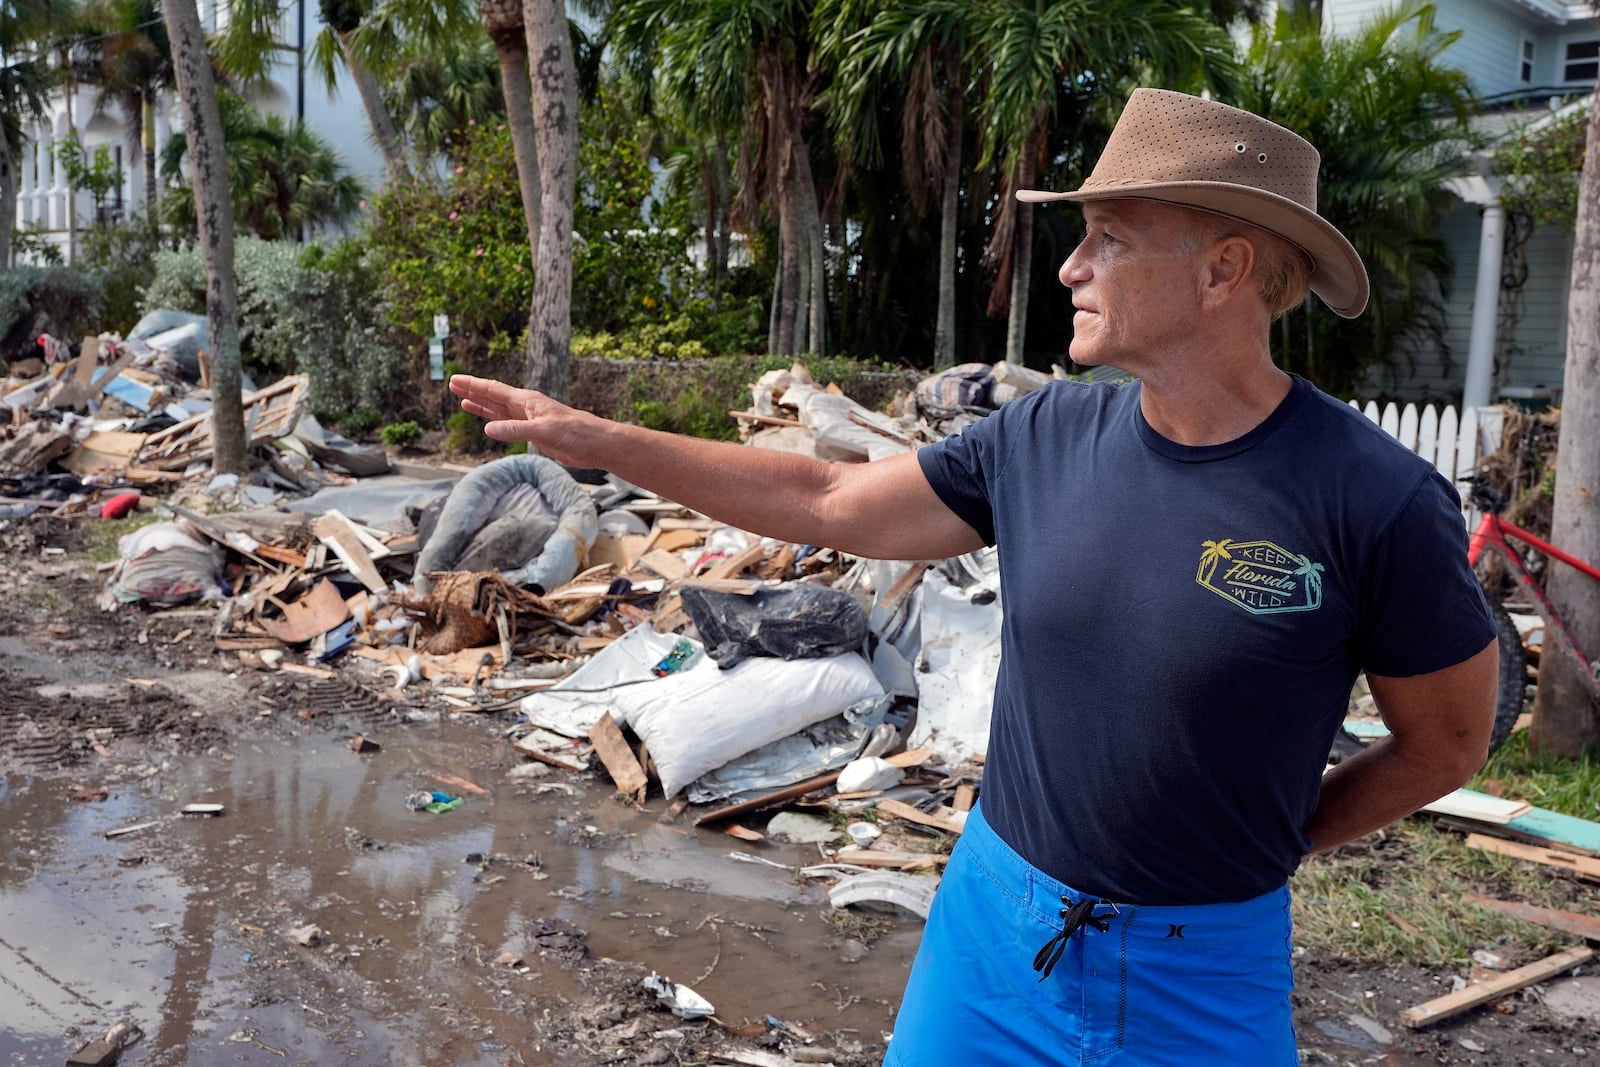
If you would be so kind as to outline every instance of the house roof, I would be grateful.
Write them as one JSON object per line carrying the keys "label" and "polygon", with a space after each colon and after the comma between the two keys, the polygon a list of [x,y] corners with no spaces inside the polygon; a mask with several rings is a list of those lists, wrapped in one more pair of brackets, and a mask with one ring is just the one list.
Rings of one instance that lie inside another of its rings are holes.
{"label": "house roof", "polygon": [[1530,12],[1558,26],[1564,26],[1574,22],[1589,20],[1595,17],[1594,10],[1586,0],[1501,0],[1509,6]]}

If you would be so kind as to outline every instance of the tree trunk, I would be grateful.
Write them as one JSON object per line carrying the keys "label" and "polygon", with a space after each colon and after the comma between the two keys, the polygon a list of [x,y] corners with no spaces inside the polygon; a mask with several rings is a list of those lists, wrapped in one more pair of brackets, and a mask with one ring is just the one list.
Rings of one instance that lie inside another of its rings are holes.
{"label": "tree trunk", "polygon": [[795,295],[794,338],[792,350],[795,354],[804,354],[812,351],[810,332],[811,321],[810,310],[812,259],[810,252],[810,227],[803,206],[799,212],[799,221],[796,227],[795,241],[797,250],[798,275],[794,289]]}
{"label": "tree trunk", "polygon": [[526,385],[564,401],[569,395],[574,204],[578,150],[578,107],[577,76],[568,20],[562,0],[524,0],[524,19],[530,60],[533,65],[533,95],[537,158],[541,174],[541,220],[535,263],[525,376]]}
{"label": "tree trunk", "polygon": [[[1590,104],[1586,152],[1580,177],[1568,307],[1568,330],[1551,540],[1582,560],[1600,560],[1600,455],[1593,446],[1600,432],[1600,98],[1598,94]],[[1600,746],[1600,729],[1588,679],[1590,667],[1566,652],[1542,657],[1530,738],[1536,751],[1574,757]],[[1588,578],[1559,563],[1550,569],[1547,592],[1556,610],[1566,622],[1579,647],[1592,652],[1600,647],[1600,597],[1594,597]]]}
{"label": "tree trunk", "polygon": [[212,420],[213,470],[218,473],[245,473],[247,460],[242,408],[240,355],[234,257],[234,232],[228,166],[221,138],[222,126],[210,59],[195,0],[161,0],[177,71],[201,251],[207,274],[207,317],[211,343],[209,377],[213,397]]}
{"label": "tree trunk", "polygon": [[949,113],[944,180],[942,192],[938,292],[934,345],[934,370],[948,369],[955,364],[955,321],[958,215],[964,135],[964,100],[959,56],[947,53],[945,60],[949,100]]}
{"label": "tree trunk", "polygon": [[820,215],[820,208],[807,150],[797,131],[798,179],[803,241],[801,247],[807,258],[806,281],[807,320],[806,325],[807,342],[805,350],[808,354],[825,355],[827,351],[826,328],[827,309],[824,231]]}
{"label": "tree trunk", "polygon": [[[1033,205],[1019,202],[1011,206],[1017,212],[1014,237],[1010,301],[1005,360],[1019,364],[1025,364],[1024,352],[1030,281],[1033,240]],[[1012,190],[1031,188],[1036,183],[1037,161],[1036,142],[1040,132],[1038,127],[1029,135],[1021,151]]]}
{"label": "tree trunk", "polygon": [[410,181],[411,176],[399,133],[382,100],[381,89],[376,78],[366,66],[357,59],[351,46],[352,32],[338,34],[345,62],[355,84],[378,147],[383,158],[390,183],[396,185]]}
{"label": "tree trunk", "polygon": [[525,31],[519,25],[514,32],[491,33],[501,72],[508,125],[518,172],[520,192],[529,237],[530,261],[537,252],[541,227],[542,197],[531,93],[531,77],[528,62],[528,49]]}
{"label": "tree trunk", "polygon": [[731,241],[730,213],[731,209],[731,178],[728,162],[728,146],[725,133],[719,127],[715,136],[715,146],[716,154],[712,162],[712,171],[716,192],[717,211],[716,222],[719,239],[713,269],[714,292],[719,293],[728,273]]}
{"label": "tree trunk", "polygon": [[18,194],[14,150],[6,133],[4,122],[0,122],[0,270],[9,269],[11,265],[12,251],[12,235],[15,225]]}
{"label": "tree trunk", "polygon": [[145,214],[151,226],[157,225],[157,210],[159,199],[159,185],[156,172],[157,160],[155,100],[150,96],[144,96],[142,104],[141,140],[145,175]]}

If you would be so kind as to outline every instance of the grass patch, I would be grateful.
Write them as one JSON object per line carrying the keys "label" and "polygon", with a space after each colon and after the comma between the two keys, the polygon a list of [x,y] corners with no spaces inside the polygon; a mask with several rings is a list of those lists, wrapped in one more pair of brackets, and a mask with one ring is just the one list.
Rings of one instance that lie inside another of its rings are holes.
{"label": "grass patch", "polygon": [[104,563],[116,561],[121,558],[117,543],[120,538],[142,527],[162,520],[162,516],[154,511],[137,512],[123,519],[87,523],[83,529],[82,555],[93,563]]}
{"label": "grass patch", "polygon": [[1402,962],[1430,968],[1465,969],[1475,949],[1500,951],[1521,963],[1554,952],[1570,943],[1568,935],[1481,909],[1460,899],[1465,892],[1571,910],[1583,889],[1532,864],[1467,848],[1461,836],[1437,830],[1421,820],[1409,820],[1327,854],[1309,857],[1291,881],[1296,943],[1320,960],[1386,965]]}
{"label": "grass patch", "polygon": [[870,945],[890,932],[893,927],[892,921],[886,916],[848,908],[835,908],[824,912],[824,922],[837,934],[855,939]]}
{"label": "grass patch", "polygon": [[58,593],[51,589],[38,587],[33,587],[24,592],[22,598],[25,603],[33,607],[54,613],[64,611],[67,606],[67,601]]}
{"label": "grass patch", "polygon": [[1529,731],[1523,730],[1515,733],[1493,754],[1484,768],[1468,786],[1473,789],[1525,800],[1539,807],[1586,819],[1595,819],[1600,809],[1600,761],[1590,754],[1576,759],[1535,754],[1530,750]]}

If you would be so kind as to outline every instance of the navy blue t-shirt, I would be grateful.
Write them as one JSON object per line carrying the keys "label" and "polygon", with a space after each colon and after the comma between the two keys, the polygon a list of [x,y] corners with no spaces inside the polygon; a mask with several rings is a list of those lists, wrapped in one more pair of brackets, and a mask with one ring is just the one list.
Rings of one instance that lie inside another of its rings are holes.
{"label": "navy blue t-shirt", "polygon": [[1117,386],[1052,383],[918,454],[922,469],[940,498],[999,551],[1004,633],[983,790],[985,820],[1030,863],[1081,891],[1123,902],[1152,905],[1237,902],[1280,887],[1310,845],[1302,831],[1317,803],[1321,773],[1358,671],[1409,677],[1457,664],[1485,648],[1495,631],[1466,558],[1466,532],[1455,490],[1434,469],[1356,412],[1297,377],[1286,399],[1262,424],[1234,442],[1204,447],[1179,446],[1154,431],[1142,416],[1139,383]]}

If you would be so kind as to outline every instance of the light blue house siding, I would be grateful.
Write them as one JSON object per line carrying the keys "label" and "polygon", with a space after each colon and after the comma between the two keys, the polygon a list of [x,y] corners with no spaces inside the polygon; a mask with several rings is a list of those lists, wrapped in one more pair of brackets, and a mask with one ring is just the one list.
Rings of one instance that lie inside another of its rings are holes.
{"label": "light blue house siding", "polygon": [[[1477,273],[1482,209],[1476,204],[1458,203],[1438,232],[1454,265],[1445,298],[1444,330],[1439,342],[1408,346],[1397,353],[1392,365],[1371,372],[1363,395],[1391,395],[1404,400],[1457,403],[1460,399],[1469,343],[1475,278]],[[1543,228],[1530,237],[1526,251],[1529,283],[1523,287],[1521,306],[1512,344],[1496,373],[1496,390],[1501,393],[1560,390],[1566,329],[1565,296],[1571,251],[1570,235],[1556,228]]]}
{"label": "light blue house siding", "polygon": [[[1585,0],[1436,0],[1436,27],[1443,32],[1460,31],[1460,37],[1443,58],[1466,73],[1485,108],[1480,128],[1491,138],[1548,114],[1557,105],[1593,91],[1600,72],[1600,23]],[[1391,366],[1377,369],[1368,377],[1367,390],[1406,399],[1461,400],[1465,381],[1486,206],[1493,205],[1497,187],[1493,180],[1463,183],[1463,198],[1439,231],[1454,264],[1445,305],[1445,328],[1439,344],[1425,342],[1397,354]],[[1522,288],[1520,313],[1511,342],[1494,344],[1496,359],[1488,393],[1493,398],[1534,390],[1560,390],[1565,348],[1565,310],[1572,240],[1567,232],[1554,228],[1537,231],[1527,243],[1527,279]],[[1328,0],[1324,5],[1324,32],[1349,33],[1393,6],[1380,0]],[[1485,160],[1492,176],[1492,148]],[[1494,276],[1497,270],[1491,261],[1485,268]]]}

